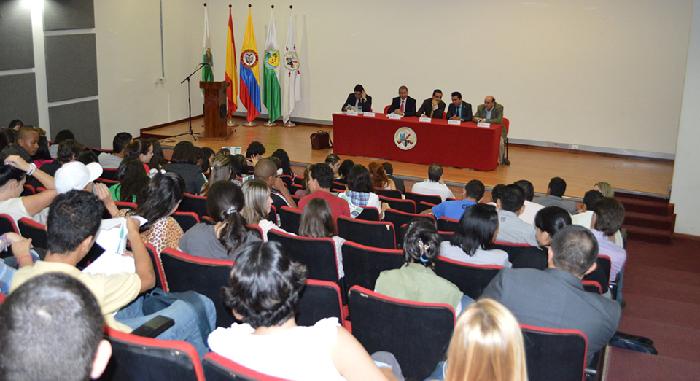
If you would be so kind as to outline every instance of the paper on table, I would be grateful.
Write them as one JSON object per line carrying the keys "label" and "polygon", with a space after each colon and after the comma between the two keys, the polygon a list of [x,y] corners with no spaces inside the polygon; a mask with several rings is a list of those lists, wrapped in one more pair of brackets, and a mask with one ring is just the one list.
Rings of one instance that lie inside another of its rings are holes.
{"label": "paper on table", "polygon": [[449,121],[448,119],[448,125],[461,125],[461,121],[459,120],[454,120],[450,119]]}
{"label": "paper on table", "polygon": [[351,116],[357,116],[358,114],[358,112],[354,111],[346,111],[345,114]]}
{"label": "paper on table", "polygon": [[419,118],[419,122],[424,123],[431,123],[431,118],[429,117],[423,116]]}
{"label": "paper on table", "polygon": [[488,123],[481,122],[477,124],[477,127],[482,128],[490,128],[490,125],[492,124]]}
{"label": "paper on table", "polygon": [[364,112],[362,115],[365,117],[375,117],[376,115],[376,113],[372,112]]}
{"label": "paper on table", "polygon": [[392,113],[386,115],[388,119],[396,120],[400,120],[402,116],[398,114]]}

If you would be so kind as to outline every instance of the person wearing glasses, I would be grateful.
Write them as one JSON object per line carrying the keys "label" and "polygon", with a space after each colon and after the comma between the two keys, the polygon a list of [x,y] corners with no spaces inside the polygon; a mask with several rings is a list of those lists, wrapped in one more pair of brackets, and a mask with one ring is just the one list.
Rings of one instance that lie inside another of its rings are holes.
{"label": "person wearing glasses", "polygon": [[[485,122],[483,123],[502,124],[503,114],[503,105],[497,103],[493,96],[485,96],[484,103],[478,106],[477,111],[474,115],[473,120],[476,123]],[[505,128],[501,128],[502,136],[500,142],[500,152],[499,157],[501,158],[500,162],[506,165],[510,165],[509,161],[504,157],[505,149],[504,143],[507,136],[507,132]]]}

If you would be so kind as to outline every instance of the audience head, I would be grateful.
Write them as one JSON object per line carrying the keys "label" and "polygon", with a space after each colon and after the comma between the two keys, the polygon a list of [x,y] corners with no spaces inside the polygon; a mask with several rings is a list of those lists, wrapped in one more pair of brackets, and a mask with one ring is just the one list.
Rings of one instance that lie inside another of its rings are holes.
{"label": "audience head", "polygon": [[429,165],[428,170],[428,179],[431,181],[435,182],[439,182],[443,174],[443,167],[438,164],[433,163]]}
{"label": "audience head", "polygon": [[583,198],[583,204],[585,208],[586,211],[593,211],[593,209],[596,203],[605,197],[600,191],[596,190],[590,190],[585,193],[585,194]]}
{"label": "audience head", "polygon": [[407,228],[404,238],[404,254],[406,263],[418,263],[427,267],[432,266],[435,259],[438,255],[441,241],[435,224],[426,219],[415,219]]}
{"label": "audience head", "polygon": [[451,93],[451,99],[453,104],[457,106],[458,106],[461,104],[462,100],[462,95],[460,92],[456,92],[456,91]]}
{"label": "audience head", "polygon": [[211,185],[207,194],[207,213],[218,223],[223,223],[223,227],[219,233],[219,240],[226,249],[230,253],[238,249],[245,240],[246,230],[242,214],[245,204],[243,192],[239,186],[229,181],[217,181]]}
{"label": "audience head", "polygon": [[595,270],[599,248],[597,240],[590,230],[584,227],[575,225],[571,225],[563,228],[554,236],[548,253],[549,267],[554,267],[570,273],[579,278]]}
{"label": "audience head", "polygon": [[35,154],[39,148],[39,139],[40,135],[38,130],[36,128],[28,126],[24,126],[19,129],[16,141],[17,145],[21,147],[31,156]]}
{"label": "audience head", "polygon": [[246,160],[244,155],[239,154],[231,156],[231,162],[232,178],[236,178],[243,175],[247,166]]}
{"label": "audience head", "polygon": [[90,164],[91,163],[98,163],[98,157],[96,153],[90,149],[85,149],[79,153],[77,160],[82,163],[86,165]]}
{"label": "audience head", "polygon": [[320,189],[330,190],[332,186],[333,182],[333,172],[331,168],[328,164],[324,163],[316,163],[309,167],[309,176],[307,183],[307,187],[310,192],[316,191]]}
{"label": "audience head", "polygon": [[320,198],[313,198],[305,206],[301,217],[299,229],[299,235],[303,236],[316,238],[331,237],[335,235],[335,225],[330,208],[325,200]]}
{"label": "audience head", "polygon": [[[138,158],[124,158],[120,164],[117,171],[117,177],[120,183],[120,201],[135,202],[139,204],[145,199],[147,194],[150,180],[144,169],[143,164]],[[133,201],[135,196],[135,201]]]}
{"label": "audience head", "polygon": [[339,177],[347,180],[350,172],[352,168],[353,168],[355,164],[352,160],[346,159],[341,163],[339,167],[337,172],[338,172]]}
{"label": "audience head", "polygon": [[10,122],[8,126],[9,129],[18,130],[23,127],[24,127],[24,122],[18,119],[15,119]]}
{"label": "audience head", "polygon": [[530,181],[523,179],[515,182],[514,184],[520,187],[524,194],[526,202],[527,201],[532,201],[534,197],[534,187],[533,185]]}
{"label": "audience head", "polygon": [[202,173],[206,173],[210,170],[211,164],[210,164],[212,156],[216,153],[211,148],[207,147],[197,147],[197,151],[198,155],[197,164],[200,166]]}
{"label": "audience head", "polygon": [[268,185],[272,186],[277,176],[277,167],[275,163],[270,159],[265,158],[257,161],[257,162],[254,168],[254,175],[255,179],[259,179],[266,182]]}
{"label": "audience head", "polygon": [[602,232],[607,236],[613,236],[622,227],[625,211],[621,203],[615,199],[606,197],[598,201],[593,208],[594,214],[592,223],[594,229]]}
{"label": "audience head", "polygon": [[57,195],[50,206],[47,222],[47,236],[48,250],[51,254],[70,255],[75,254],[75,264],[89,252],[93,244],[102,219],[104,204],[92,193],[80,190],[72,190],[66,193]]}
{"label": "audience head", "polygon": [[92,193],[93,189],[93,181],[100,177],[103,171],[102,167],[97,163],[90,163],[86,165],[78,161],[73,161],[64,164],[55,172],[55,189],[57,193],[65,193],[71,190],[86,190]]}
{"label": "audience head", "polygon": [[158,173],[153,176],[150,181],[145,201],[139,205],[135,213],[148,221],[142,227],[143,230],[147,229],[159,219],[170,216],[178,207],[183,198],[185,187],[184,179],[175,173],[170,172],[164,174]]}
{"label": "audience head", "polygon": [[280,162],[280,168],[282,169],[282,173],[286,175],[293,175],[293,171],[291,169],[289,156],[287,152],[283,149],[277,149],[272,153],[272,157],[278,158]]}
{"label": "audience head", "polygon": [[524,342],[520,327],[515,317],[506,307],[492,299],[483,298],[470,305],[459,317],[456,323],[453,336],[450,342],[447,357],[446,381],[461,381],[482,380],[505,381],[527,381],[527,375]]}
{"label": "audience head", "polygon": [[521,213],[524,205],[524,193],[521,188],[513,184],[509,184],[504,187],[498,199],[497,204],[499,207],[501,209],[519,214]]}
{"label": "audience head", "polygon": [[151,161],[147,163],[149,168],[161,169],[168,162],[164,157],[164,153],[161,145],[159,139],[151,139],[152,148],[152,156]]}
{"label": "audience head", "polygon": [[231,156],[221,153],[217,153],[211,160],[210,167],[209,184],[213,184],[218,181],[227,181],[231,180],[232,176],[232,163]]}
{"label": "audience head", "polygon": [[384,169],[383,165],[377,162],[371,162],[368,167],[371,179],[372,185],[375,188],[385,188],[389,183],[389,179]]}
{"label": "audience head", "polygon": [[71,139],[62,140],[58,145],[57,154],[57,159],[59,163],[64,164],[76,160],[79,156],[83,149],[83,146],[76,141]]}
{"label": "audience head", "polygon": [[131,134],[126,132],[120,132],[115,135],[113,139],[112,148],[114,154],[120,154],[124,153],[125,149],[131,142],[133,138]]}
{"label": "audience head", "polygon": [[497,184],[492,188],[491,193],[491,197],[493,202],[495,203],[499,200],[506,185],[504,184]]}
{"label": "audience head", "polygon": [[610,184],[606,182],[599,182],[594,185],[594,188],[602,193],[604,197],[614,198],[614,190]]}
{"label": "audience head", "polygon": [[393,176],[393,166],[391,163],[387,162],[383,162],[382,165],[383,166],[385,171],[388,176]]}
{"label": "audience head", "polygon": [[26,181],[26,174],[25,172],[10,165],[0,164],[0,192],[6,193],[9,197],[7,198],[15,198],[20,196],[23,191],[23,188]]}
{"label": "audience head", "polygon": [[171,159],[172,163],[181,163],[196,164],[198,155],[197,149],[191,142],[187,141],[180,141],[175,145]]}
{"label": "audience head", "polygon": [[244,195],[245,203],[242,214],[247,224],[251,224],[256,225],[262,220],[267,218],[272,208],[272,202],[270,188],[266,182],[259,179],[252,179],[244,182],[242,189]]}
{"label": "audience head", "polygon": [[465,197],[472,200],[477,203],[483,198],[485,191],[484,185],[481,181],[476,179],[472,179],[467,183],[465,185]]}
{"label": "audience head", "polygon": [[348,189],[354,192],[371,193],[373,189],[372,187],[372,183],[368,169],[361,165],[354,165],[349,174],[348,181]]}
{"label": "audience head", "polygon": [[572,219],[568,212],[562,208],[557,206],[548,206],[539,210],[536,215],[534,221],[536,237],[540,246],[549,246],[551,243],[552,237],[563,228],[572,224]]}
{"label": "audience head", "polygon": [[53,160],[50,153],[48,139],[46,135],[44,130],[38,128],[40,135],[38,141],[38,146],[37,150],[32,157],[35,160]]}
{"label": "audience head", "polygon": [[494,206],[486,204],[476,204],[466,209],[460,220],[456,233],[451,240],[451,245],[458,246],[468,255],[473,256],[478,249],[486,249],[488,245],[494,241],[497,235],[499,224],[497,211]]}
{"label": "audience head", "polygon": [[49,378],[59,380],[85,380],[99,377],[108,363],[111,355],[111,346],[103,337],[104,318],[95,296],[82,282],[71,276],[54,272],[36,276],[28,280],[10,294],[0,308],[0,380],[40,380]]}
{"label": "audience head", "polygon": [[408,94],[408,90],[407,86],[403,85],[401,85],[398,90],[399,97],[403,99],[407,98]]}
{"label": "audience head", "polygon": [[245,156],[247,159],[256,160],[264,155],[266,151],[264,145],[258,141],[252,141],[249,145],[246,150]]}
{"label": "audience head", "polygon": [[69,140],[75,140],[74,134],[73,134],[71,130],[67,129],[63,129],[56,134],[54,139],[53,144],[59,144],[64,141]]}
{"label": "audience head", "polygon": [[337,175],[338,169],[341,163],[341,159],[337,154],[331,153],[325,158],[325,163],[330,166],[330,167],[333,171],[335,175],[336,173]]}
{"label": "audience head", "polygon": [[567,184],[563,178],[559,177],[555,177],[550,180],[548,187],[548,194],[558,197],[562,197],[566,190]]}
{"label": "audience head", "polygon": [[299,295],[305,284],[306,276],[306,270],[303,265],[290,261],[279,242],[257,242],[249,243],[244,245],[231,272],[228,286],[223,288],[224,303],[234,314],[239,320],[250,325],[254,328],[279,326],[294,317]]}
{"label": "audience head", "polygon": [[153,156],[153,150],[152,141],[149,139],[135,139],[127,146],[125,158],[134,158],[138,159],[145,164],[149,163]]}
{"label": "audience head", "polygon": [[432,100],[435,102],[439,102],[441,101],[443,96],[443,92],[439,89],[435,89],[432,93]]}

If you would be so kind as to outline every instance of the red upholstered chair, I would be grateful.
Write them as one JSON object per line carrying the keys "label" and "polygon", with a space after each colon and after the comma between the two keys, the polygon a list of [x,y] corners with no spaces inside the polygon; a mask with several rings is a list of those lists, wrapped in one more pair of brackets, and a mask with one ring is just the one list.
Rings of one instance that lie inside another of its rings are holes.
{"label": "red upholstered chair", "polygon": [[356,217],[356,219],[372,221],[379,221],[379,211],[377,208],[373,207],[364,206],[362,207],[363,211]]}
{"label": "red upholstered chair", "polygon": [[455,234],[455,232],[450,231],[446,231],[438,230],[438,233],[440,237],[441,241],[450,241]]}
{"label": "red upholstered chair", "polygon": [[598,281],[590,280],[582,280],[582,284],[585,290],[589,292],[597,293],[602,295],[604,293],[603,289],[601,285]]}
{"label": "red upholstered chair", "polygon": [[416,213],[416,205],[415,201],[411,200],[406,200],[399,198],[391,198],[383,196],[379,196],[379,201],[389,204],[390,209],[393,209],[409,213]]}
{"label": "red upholstered chair", "polygon": [[404,193],[406,200],[413,200],[417,205],[417,212],[419,213],[426,209],[428,209],[428,205],[420,205],[421,201],[433,205],[429,207],[442,203],[442,198],[438,195],[425,195],[416,193],[408,192]]}
{"label": "red upholstered chair", "polygon": [[206,197],[192,194],[188,193],[184,193],[183,199],[179,206],[178,210],[182,211],[186,211],[193,212],[201,217],[207,216]]}
{"label": "red upholstered chair", "polygon": [[508,118],[504,117],[502,117],[502,128],[504,128],[506,133],[504,140],[505,150],[505,154],[507,160],[508,158],[509,140],[508,135],[509,137],[509,130],[510,122]]}
{"label": "red upholstered chair", "polygon": [[385,105],[383,112],[385,115],[389,113],[389,108],[390,110],[391,105],[387,105],[386,107]]}
{"label": "red upholstered chair", "polygon": [[456,232],[458,228],[459,224],[459,220],[447,218],[448,217],[442,217],[437,220],[437,224],[438,228],[439,231]]}
{"label": "red upholstered chair", "polygon": [[453,331],[455,322],[455,313],[453,307],[447,304],[417,302],[392,298],[355,285],[349,292],[349,308],[352,321],[352,333],[370,354],[380,350],[391,352],[396,357],[406,378],[423,380],[430,375],[439,361],[443,359]]}
{"label": "red upholstered chair", "polygon": [[340,324],[344,324],[345,320],[343,314],[343,306],[340,287],[335,282],[323,281],[312,279],[307,279],[306,284],[301,293],[297,306],[296,324],[303,326],[311,326],[322,319],[330,317],[337,317]]}
{"label": "red upholstered chair", "polygon": [[610,286],[611,261],[610,257],[602,253],[597,256],[596,262],[597,265],[595,270],[589,274],[584,277],[583,280],[590,281],[595,281],[599,283],[603,289],[603,293],[607,292]]}
{"label": "red upholstered chair", "polygon": [[504,266],[494,265],[487,265],[467,264],[439,256],[435,262],[435,273],[455,284],[463,293],[476,300],[491,281]]}
{"label": "red upholstered chair", "polygon": [[182,380],[205,381],[204,374],[199,356],[192,345],[183,341],[165,340],[143,337],[106,328],[106,335],[112,347],[112,356],[106,369],[100,380],[140,380],[144,381],[169,380]]}
{"label": "red upholstered chair", "polygon": [[109,179],[101,177],[97,179],[96,178],[95,182],[102,183],[106,185],[108,187],[115,184],[117,184],[120,182],[117,180]]}
{"label": "red upholstered chair", "polygon": [[528,377],[530,381],[568,380],[575,381],[585,380],[587,341],[586,335],[582,331],[571,329],[558,329],[520,324],[524,339]]}
{"label": "red upholstered chair", "polygon": [[155,286],[164,290],[167,290],[167,283],[160,258],[159,254],[153,245],[144,242],[146,248],[148,252],[156,277]]}
{"label": "red upholstered chair", "polygon": [[133,210],[137,209],[137,204],[133,202],[119,201],[115,201],[115,206],[119,209],[124,209]]}
{"label": "red upholstered chair", "polygon": [[231,311],[224,306],[221,288],[228,283],[232,266],[234,262],[230,260],[215,259],[199,257],[166,247],[160,255],[160,261],[166,281],[164,290],[170,292],[196,291],[212,300],[217,310],[217,327],[229,327],[234,321]]}
{"label": "red upholstered chair", "polygon": [[203,370],[207,381],[284,381],[284,379],[269,376],[245,367],[231,360],[213,352],[209,352],[204,358],[202,362]]}
{"label": "red upholstered chair", "polygon": [[379,248],[394,249],[396,246],[394,226],[391,222],[375,221],[368,221],[343,217],[339,217],[337,222],[338,226],[338,235],[343,238],[360,244]]}
{"label": "red upholstered chair", "polygon": [[375,189],[374,192],[375,193],[379,196],[383,196],[389,198],[391,198],[402,199],[403,195],[402,194],[399,190],[385,189]]}
{"label": "red upholstered chair", "polygon": [[401,247],[403,243],[404,230],[404,226],[409,224],[416,219],[425,219],[429,220],[435,225],[435,218],[431,215],[410,213],[398,210],[393,209],[389,209],[384,212],[384,221],[393,223],[397,234],[397,244]]}
{"label": "red upholstered chair", "polygon": [[292,208],[288,206],[282,206],[279,211],[279,215],[281,223],[281,228],[290,233],[298,234],[302,212],[300,209]]}
{"label": "red upholstered chair", "polygon": [[99,177],[102,179],[111,180],[117,182],[118,182],[118,175],[117,177],[118,169],[116,168],[103,168],[103,172],[101,176]]}
{"label": "red upholstered chair", "polygon": [[200,221],[199,215],[193,212],[180,211],[176,211],[172,216],[178,223],[184,232],[185,232],[195,225],[199,223]]}
{"label": "red upholstered chair", "polygon": [[346,184],[344,184],[334,181],[332,184],[331,188],[331,192],[338,193],[342,193],[346,191],[348,189],[347,188]]}
{"label": "red upholstered chair", "polygon": [[18,222],[18,227],[23,236],[32,239],[32,245],[39,248],[44,249],[48,249],[47,236],[47,230],[46,226],[33,220],[32,218],[22,217]]}
{"label": "red upholstered chair", "polygon": [[531,246],[530,245],[498,241],[490,245],[489,249],[499,249],[504,251],[508,254],[509,260],[514,268],[533,268],[543,270],[547,268],[548,263],[547,250],[536,246]]}
{"label": "red upholstered chair", "polygon": [[335,244],[332,238],[315,238],[296,236],[273,229],[268,232],[268,240],[278,242],[284,247],[286,253],[292,260],[307,265],[307,278],[329,281],[339,283],[337,265],[335,253]]}
{"label": "red upholstered chair", "polygon": [[396,249],[384,249],[361,245],[347,240],[343,245],[342,250],[343,257],[344,283],[346,290],[356,285],[370,289],[374,289],[376,281],[382,271],[400,268],[404,263],[404,255],[402,250]]}
{"label": "red upholstered chair", "polygon": [[4,304],[4,301],[6,297],[6,295],[4,293],[0,292],[0,306],[3,302]]}

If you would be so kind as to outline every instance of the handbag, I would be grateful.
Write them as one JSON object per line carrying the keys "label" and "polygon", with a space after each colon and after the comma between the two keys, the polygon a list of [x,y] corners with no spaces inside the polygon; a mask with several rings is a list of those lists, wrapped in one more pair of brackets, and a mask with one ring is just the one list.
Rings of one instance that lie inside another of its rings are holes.
{"label": "handbag", "polygon": [[312,133],[310,137],[312,149],[327,149],[332,148],[332,141],[329,133],[325,131],[319,130],[319,131]]}

